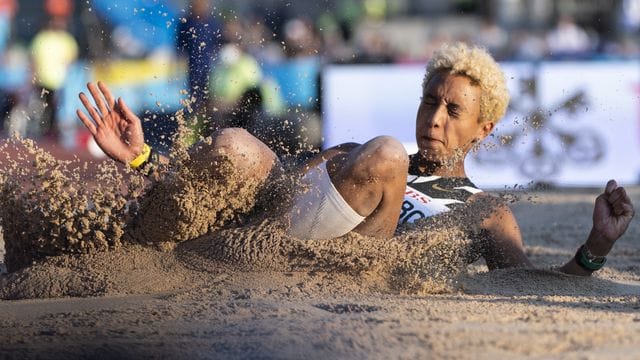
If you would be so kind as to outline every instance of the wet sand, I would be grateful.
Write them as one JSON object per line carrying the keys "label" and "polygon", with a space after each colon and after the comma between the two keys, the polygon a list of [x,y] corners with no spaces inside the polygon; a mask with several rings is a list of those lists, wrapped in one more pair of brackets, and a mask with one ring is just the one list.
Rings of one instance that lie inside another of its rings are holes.
{"label": "wet sand", "polygon": [[[278,225],[268,221],[250,223],[238,229],[221,230],[170,247],[129,244],[105,251],[55,256],[0,278],[0,292],[5,300],[0,300],[0,358],[394,358],[636,358],[640,345],[640,225],[636,218],[609,256],[607,267],[591,278],[570,277],[547,270],[568,260],[589,233],[593,201],[599,190],[582,189],[515,194],[520,200],[512,204],[532,261],[544,270],[501,270],[488,272],[481,260],[457,272],[447,271],[447,281],[427,271],[434,258],[428,257],[432,248],[410,242],[412,236],[418,238],[425,233],[403,234],[384,244],[356,236],[347,236],[339,241],[316,244],[292,241],[278,235]],[[439,238],[430,233],[435,246],[449,240],[463,241],[455,230]],[[439,269],[457,270],[456,257],[439,254],[438,263],[453,263]],[[636,205],[640,200],[640,188],[628,189]],[[419,268],[415,273],[397,271]]]}

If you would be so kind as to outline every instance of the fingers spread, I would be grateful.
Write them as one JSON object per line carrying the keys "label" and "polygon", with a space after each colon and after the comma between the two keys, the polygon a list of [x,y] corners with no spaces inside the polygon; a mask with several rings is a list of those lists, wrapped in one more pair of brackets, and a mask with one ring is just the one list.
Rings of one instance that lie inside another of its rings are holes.
{"label": "fingers spread", "polygon": [[97,132],[96,128],[93,123],[81,110],[77,109],[76,112],[77,115],[92,135],[96,136],[95,135]]}
{"label": "fingers spread", "polygon": [[102,119],[96,108],[92,105],[88,98],[84,93],[80,93],[79,97],[82,103],[88,112],[98,128],[102,126],[104,126]]}
{"label": "fingers spread", "polygon": [[107,85],[100,81],[98,81],[98,86],[105,98],[109,107],[113,109],[115,106],[115,100],[110,90],[107,86]]}
{"label": "fingers spread", "polygon": [[130,109],[126,104],[122,98],[118,98],[118,105],[122,111],[124,116],[127,120],[128,122],[133,123],[137,117]]}
{"label": "fingers spread", "polygon": [[91,83],[88,83],[87,86],[101,114],[101,115],[105,115],[109,113],[109,108],[108,108],[102,95],[95,84]]}

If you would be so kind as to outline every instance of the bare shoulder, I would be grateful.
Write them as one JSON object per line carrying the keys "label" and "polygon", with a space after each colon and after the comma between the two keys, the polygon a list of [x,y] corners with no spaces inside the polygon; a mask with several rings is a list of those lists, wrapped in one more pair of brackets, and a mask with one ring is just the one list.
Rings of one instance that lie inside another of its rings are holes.
{"label": "bare shoulder", "polygon": [[505,200],[492,194],[485,192],[479,192],[470,196],[468,200],[469,204],[474,207],[478,210],[482,210],[490,212],[494,212],[504,208],[508,209],[509,208]]}
{"label": "bare shoulder", "polygon": [[498,224],[511,224],[515,222],[515,218],[507,202],[507,201],[496,196],[485,192],[481,192],[472,195],[468,201],[469,206],[472,211],[482,217],[483,226],[494,226]]}

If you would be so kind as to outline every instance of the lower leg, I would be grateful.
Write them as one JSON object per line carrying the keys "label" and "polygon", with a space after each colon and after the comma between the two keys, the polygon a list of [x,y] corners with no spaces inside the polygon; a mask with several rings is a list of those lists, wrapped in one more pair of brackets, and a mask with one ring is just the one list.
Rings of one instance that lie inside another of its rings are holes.
{"label": "lower leg", "polygon": [[247,214],[255,208],[257,194],[264,185],[268,176],[277,163],[277,158],[267,147],[242,129],[224,129],[217,132],[211,139],[197,144],[191,149],[190,158],[181,169],[157,183],[145,195],[141,202],[136,216],[128,226],[128,234],[134,241],[145,242],[172,242],[193,239],[236,219],[240,215]]}

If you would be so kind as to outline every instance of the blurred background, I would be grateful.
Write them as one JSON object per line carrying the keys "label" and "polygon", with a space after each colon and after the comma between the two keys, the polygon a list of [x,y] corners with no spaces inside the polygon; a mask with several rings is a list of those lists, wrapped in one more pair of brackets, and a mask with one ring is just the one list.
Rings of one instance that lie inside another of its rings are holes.
{"label": "blurred background", "polygon": [[81,105],[76,96],[88,81],[103,80],[143,118],[148,143],[166,152],[176,127],[176,112],[182,110],[184,120],[194,131],[193,140],[220,127],[235,126],[247,128],[285,158],[292,154],[309,155],[324,147],[347,141],[362,142],[373,136],[387,134],[400,138],[410,152],[415,150],[414,125],[424,67],[434,50],[446,42],[461,41],[486,47],[505,68],[513,100],[508,113],[492,137],[468,161],[472,178],[478,185],[493,188],[538,184],[573,186],[600,186],[607,178],[616,177],[624,184],[636,184],[640,178],[640,0],[448,0],[325,0],[319,1],[243,0],[0,0],[0,117],[2,137],[15,133],[34,139],[63,155],[98,158],[102,156],[74,113]]}

